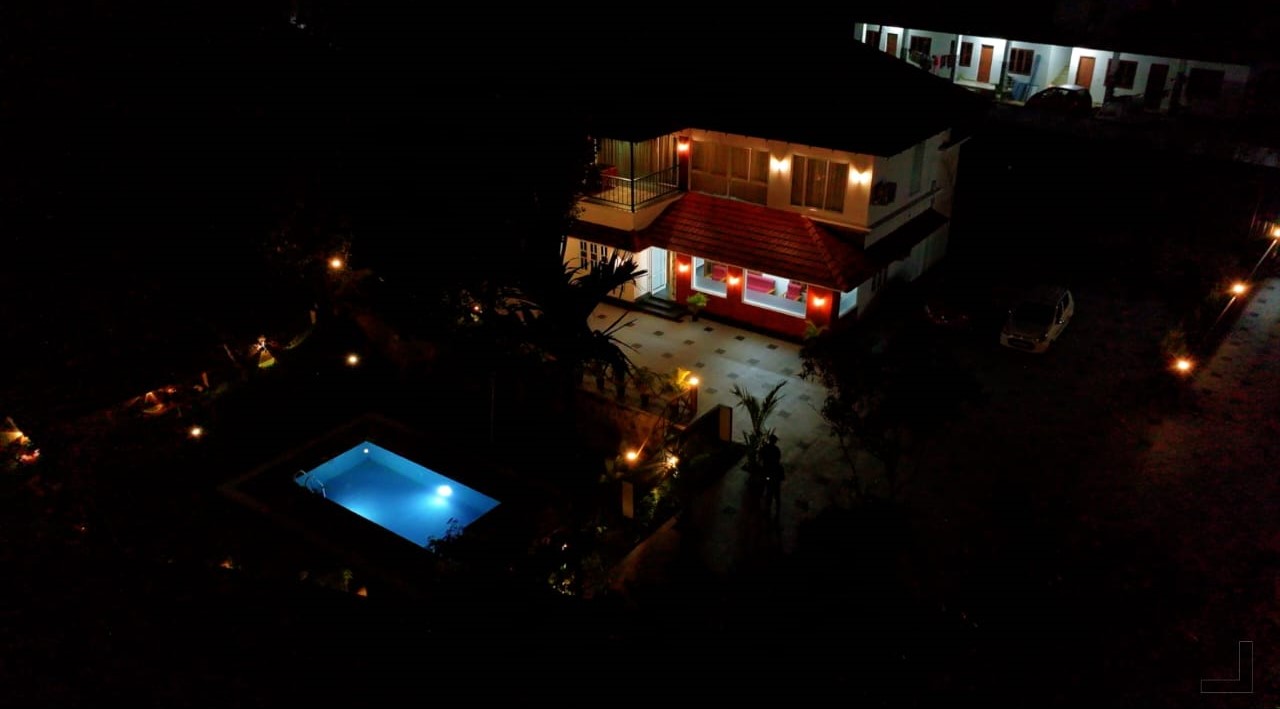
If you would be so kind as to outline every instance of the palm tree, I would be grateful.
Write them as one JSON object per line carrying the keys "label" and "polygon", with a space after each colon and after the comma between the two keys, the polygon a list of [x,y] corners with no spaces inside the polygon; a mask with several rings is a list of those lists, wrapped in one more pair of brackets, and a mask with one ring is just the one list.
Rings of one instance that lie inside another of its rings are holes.
{"label": "palm tree", "polygon": [[770,389],[761,400],[735,384],[731,392],[738,400],[738,405],[746,410],[751,422],[751,429],[744,432],[744,441],[747,447],[748,469],[753,471],[759,468],[759,451],[773,430],[765,428],[767,420],[783,397],[778,392],[786,383],[785,379]]}

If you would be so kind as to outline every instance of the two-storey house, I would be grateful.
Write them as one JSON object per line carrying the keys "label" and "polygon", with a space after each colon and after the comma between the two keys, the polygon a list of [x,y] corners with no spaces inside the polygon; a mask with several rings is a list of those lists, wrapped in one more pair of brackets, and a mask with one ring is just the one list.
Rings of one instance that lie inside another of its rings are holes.
{"label": "two-storey house", "polygon": [[649,273],[618,294],[624,300],[665,299],[683,305],[694,292],[706,295],[708,313],[782,335],[798,338],[810,326],[829,327],[852,321],[867,310],[891,279],[913,280],[937,263],[946,252],[952,199],[965,119],[976,106],[974,95],[853,41],[824,57],[825,71],[798,71],[783,83],[736,81],[713,75],[688,79],[694,87],[669,112],[601,112],[595,167],[578,220],[566,239],[566,261],[584,267],[620,248]]}

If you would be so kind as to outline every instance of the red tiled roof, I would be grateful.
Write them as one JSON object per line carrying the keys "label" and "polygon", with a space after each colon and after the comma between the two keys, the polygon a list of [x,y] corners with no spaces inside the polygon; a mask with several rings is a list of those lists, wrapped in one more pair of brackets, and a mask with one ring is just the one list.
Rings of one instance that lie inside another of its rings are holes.
{"label": "red tiled roof", "polygon": [[948,220],[932,209],[912,219],[864,250],[851,241],[858,240],[857,229],[820,224],[799,213],[691,192],[672,204],[647,228],[637,233],[578,221],[570,231],[571,236],[634,252],[653,245],[687,254],[842,291],[852,290],[893,261],[905,257],[913,247]]}
{"label": "red tiled roof", "polygon": [[672,205],[642,234],[645,239],[665,248],[843,291],[850,290],[863,280],[858,274],[875,272],[859,248],[843,241],[802,214],[696,193],[689,193]]}

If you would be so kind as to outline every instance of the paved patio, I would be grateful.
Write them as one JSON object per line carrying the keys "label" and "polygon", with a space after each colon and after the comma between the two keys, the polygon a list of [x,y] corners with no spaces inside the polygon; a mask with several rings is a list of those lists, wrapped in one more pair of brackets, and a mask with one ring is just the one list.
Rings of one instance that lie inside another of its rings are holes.
{"label": "paved patio", "polygon": [[[800,345],[705,318],[675,322],[633,311],[625,320],[635,323],[621,330],[618,337],[635,349],[629,353],[634,363],[664,373],[679,367],[690,369],[700,378],[699,415],[719,404],[733,407],[735,440],[740,440],[750,421],[731,392],[735,384],[760,397],[780,381],[787,381],[779,393],[784,396],[767,424],[776,429],[787,475],[782,490],[782,513],[776,526],[747,494],[747,475],[739,464],[701,497],[681,524],[667,526],[634,552],[615,569],[614,587],[664,579],[673,562],[682,555],[696,554],[701,564],[717,575],[767,563],[769,559],[794,547],[797,524],[821,511],[839,493],[841,472],[847,470],[839,449],[818,412],[826,389],[801,379]],[[607,304],[597,307],[592,321],[605,327],[625,312],[622,308]]]}

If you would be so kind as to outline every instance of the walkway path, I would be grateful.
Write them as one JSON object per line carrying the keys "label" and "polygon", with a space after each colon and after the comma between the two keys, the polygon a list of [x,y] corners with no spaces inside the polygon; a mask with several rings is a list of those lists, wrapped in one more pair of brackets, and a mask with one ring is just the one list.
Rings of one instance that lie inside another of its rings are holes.
{"label": "walkway path", "polygon": [[[779,393],[784,396],[767,425],[776,429],[787,475],[782,492],[781,524],[774,527],[746,495],[747,474],[738,465],[702,495],[680,525],[669,525],[634,552],[614,571],[616,588],[642,580],[661,580],[679,554],[695,553],[701,563],[715,575],[738,570],[794,547],[797,524],[821,511],[838,494],[839,480],[834,479],[845,467],[839,449],[818,412],[826,393],[824,388],[801,379],[800,345],[706,319],[674,322],[639,312],[627,317],[635,323],[619,332],[621,340],[635,349],[629,353],[634,363],[663,373],[681,367],[693,370],[700,379],[699,414],[719,404],[733,407],[735,439],[740,441],[750,422],[731,390],[737,385],[760,398],[779,381],[787,381]],[[597,308],[592,321],[607,326],[625,311],[608,303]],[[831,471],[828,478],[813,471]]]}

